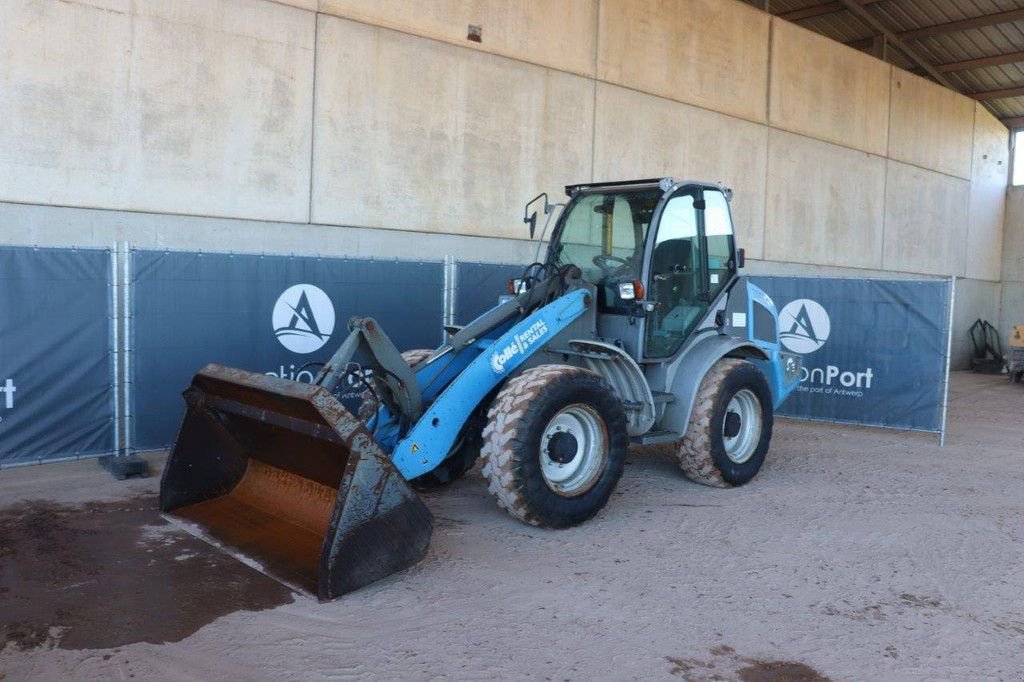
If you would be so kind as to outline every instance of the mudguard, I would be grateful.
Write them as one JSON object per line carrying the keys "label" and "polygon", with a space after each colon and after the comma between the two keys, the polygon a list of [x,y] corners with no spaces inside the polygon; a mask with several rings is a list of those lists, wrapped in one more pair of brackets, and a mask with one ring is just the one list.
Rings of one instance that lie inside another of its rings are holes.
{"label": "mudguard", "polygon": [[771,390],[774,408],[778,407],[800,383],[800,356],[782,352],[779,342],[778,312],[770,296],[743,276],[730,290],[721,331],[709,331],[694,337],[668,371],[669,383],[679,409],[667,410],[660,423],[661,428],[679,433],[686,431],[699,387],[708,371],[723,357],[742,357],[756,365],[765,376]]}

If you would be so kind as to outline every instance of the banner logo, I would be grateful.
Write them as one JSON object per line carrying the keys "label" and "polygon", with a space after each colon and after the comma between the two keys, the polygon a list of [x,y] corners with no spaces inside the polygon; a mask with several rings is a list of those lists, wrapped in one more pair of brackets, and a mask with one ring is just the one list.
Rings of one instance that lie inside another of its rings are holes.
{"label": "banner logo", "polygon": [[0,407],[13,410],[15,393],[17,389],[12,379],[8,378],[0,386]]}
{"label": "banner logo", "polygon": [[320,349],[327,343],[333,333],[335,322],[335,312],[333,304],[327,294],[318,287],[308,284],[298,284],[287,289],[279,296],[273,310],[272,323],[276,337],[285,348],[295,353],[308,354]]}
{"label": "banner logo", "polygon": [[787,349],[793,352],[803,354],[811,353],[821,348],[829,337],[831,328],[829,315],[819,303],[810,299],[798,299],[786,304],[779,315],[780,340]]}

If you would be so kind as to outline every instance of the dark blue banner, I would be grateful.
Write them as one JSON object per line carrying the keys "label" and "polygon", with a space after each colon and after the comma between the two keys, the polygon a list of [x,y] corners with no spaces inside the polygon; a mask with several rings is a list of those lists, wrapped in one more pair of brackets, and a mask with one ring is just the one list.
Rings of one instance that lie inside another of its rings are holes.
{"label": "dark blue banner", "polygon": [[442,263],[302,257],[144,251],[132,252],[132,382],[130,393],[134,425],[133,444],[138,449],[164,448],[172,442],[185,407],[180,395],[198,369],[211,362],[309,382],[346,336],[349,317],[374,317],[399,349],[436,348],[442,341],[444,272]]}
{"label": "dark blue banner", "polygon": [[110,250],[1,247],[0,252],[0,440],[0,466],[107,453],[114,450],[114,397],[112,335],[112,264]]}
{"label": "dark blue banner", "polygon": [[803,355],[803,380],[778,411],[779,415],[936,432],[942,428],[950,315],[950,281],[890,280],[775,277],[755,277],[751,280],[771,296],[779,310],[780,340],[786,349]]}
{"label": "dark blue banner", "polygon": [[499,297],[508,293],[508,283],[510,279],[517,278],[523,274],[525,268],[521,265],[515,265],[459,261],[456,266],[454,318],[456,324],[465,325],[497,304]]}

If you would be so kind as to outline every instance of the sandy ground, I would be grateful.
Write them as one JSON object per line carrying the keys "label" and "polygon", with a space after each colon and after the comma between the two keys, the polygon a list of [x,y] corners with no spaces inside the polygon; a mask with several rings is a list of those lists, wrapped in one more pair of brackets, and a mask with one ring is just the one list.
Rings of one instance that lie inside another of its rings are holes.
{"label": "sandy ground", "polygon": [[[91,461],[0,471],[0,499],[8,520],[6,545],[0,551],[0,623],[8,626],[8,642],[0,657],[3,679],[344,679],[348,678],[796,680],[1024,679],[1024,388],[1003,378],[954,374],[947,448],[928,435],[785,421],[778,422],[768,462],[757,480],[740,490],[714,490],[687,482],[661,450],[635,451],[611,503],[593,522],[569,531],[543,531],[520,525],[496,508],[477,473],[426,500],[438,520],[429,556],[412,569],[326,605],[288,593],[209,556],[161,524],[153,496],[159,479],[115,482]],[[90,539],[68,543],[57,562],[66,569],[42,576],[37,552],[9,533],[31,521],[45,528],[49,519],[66,536]],[[51,620],[43,633],[12,632],[12,603]],[[77,612],[98,599],[111,603],[96,618]],[[87,572],[94,587],[75,585],[75,570]],[[223,581],[226,589],[201,590],[206,581]]]}

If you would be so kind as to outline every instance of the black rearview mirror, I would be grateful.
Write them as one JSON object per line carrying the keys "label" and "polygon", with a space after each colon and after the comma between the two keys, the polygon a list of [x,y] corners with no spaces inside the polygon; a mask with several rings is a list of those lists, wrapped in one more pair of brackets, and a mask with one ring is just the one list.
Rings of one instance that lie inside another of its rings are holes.
{"label": "black rearview mirror", "polygon": [[531,205],[543,198],[545,215],[549,215],[553,207],[548,201],[548,195],[545,193],[541,193],[526,203],[524,207],[524,215],[523,222],[530,226],[529,230],[530,238],[534,239],[537,217],[537,213],[535,209],[531,214],[529,210]]}

